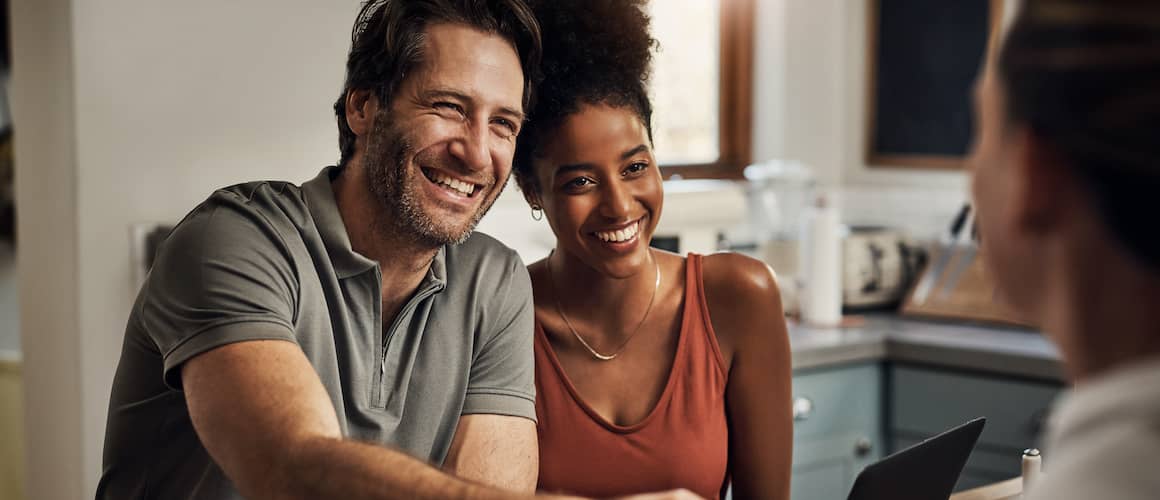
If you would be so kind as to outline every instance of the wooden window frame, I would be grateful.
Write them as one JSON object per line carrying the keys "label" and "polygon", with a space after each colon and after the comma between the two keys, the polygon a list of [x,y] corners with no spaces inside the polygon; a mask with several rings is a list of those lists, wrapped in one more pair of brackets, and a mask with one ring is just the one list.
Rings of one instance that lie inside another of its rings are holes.
{"label": "wooden window frame", "polygon": [[719,156],[715,163],[662,165],[662,173],[665,179],[743,179],[743,169],[751,163],[752,141],[754,34],[755,0],[721,0],[719,4],[720,12],[720,63],[718,97],[718,134]]}

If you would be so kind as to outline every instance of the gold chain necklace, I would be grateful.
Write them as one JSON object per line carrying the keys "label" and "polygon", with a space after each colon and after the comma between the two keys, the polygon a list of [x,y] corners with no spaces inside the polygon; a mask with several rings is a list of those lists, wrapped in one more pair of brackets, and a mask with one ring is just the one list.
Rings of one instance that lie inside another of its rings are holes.
{"label": "gold chain necklace", "polygon": [[649,254],[654,264],[655,279],[653,292],[643,317],[632,332],[613,354],[607,355],[601,354],[589,345],[575,329],[565,314],[561,304],[552,269],[551,260],[553,250],[546,263],[550,285],[554,296],[556,309],[573,335],[588,351],[595,359],[602,361],[608,361],[614,359],[622,353],[631,339],[637,334],[647,318],[650,312],[661,281],[661,276],[659,272],[659,263],[649,248]]}

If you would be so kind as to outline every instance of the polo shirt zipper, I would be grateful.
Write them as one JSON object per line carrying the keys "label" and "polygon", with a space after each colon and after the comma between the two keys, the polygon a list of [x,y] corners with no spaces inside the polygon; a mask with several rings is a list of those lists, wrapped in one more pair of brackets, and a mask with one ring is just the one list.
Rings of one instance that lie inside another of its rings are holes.
{"label": "polo shirt zipper", "polygon": [[435,283],[414,296],[403,307],[393,320],[390,328],[384,336],[383,346],[381,346],[382,356],[380,367],[380,380],[385,377],[388,347],[390,342],[393,338],[402,318],[411,314],[414,308],[421,302],[443,288],[443,284]]}

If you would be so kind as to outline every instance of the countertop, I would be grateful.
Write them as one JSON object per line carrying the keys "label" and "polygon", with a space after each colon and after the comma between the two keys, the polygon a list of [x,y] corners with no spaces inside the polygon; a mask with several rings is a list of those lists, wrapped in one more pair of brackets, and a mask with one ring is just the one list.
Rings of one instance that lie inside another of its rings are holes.
{"label": "countertop", "polygon": [[1036,331],[1005,327],[959,324],[906,318],[886,314],[865,316],[865,324],[856,327],[824,328],[791,323],[789,329],[793,366],[795,371],[848,363],[883,361],[903,361],[1060,382],[1064,381],[1060,357],[1056,347]]}

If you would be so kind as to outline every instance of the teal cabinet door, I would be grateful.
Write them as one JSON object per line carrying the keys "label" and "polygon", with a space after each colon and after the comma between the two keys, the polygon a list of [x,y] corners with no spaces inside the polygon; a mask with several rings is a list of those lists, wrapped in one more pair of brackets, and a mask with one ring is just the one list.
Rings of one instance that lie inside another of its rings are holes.
{"label": "teal cabinet door", "polygon": [[[890,417],[888,426],[891,437],[891,452],[897,451],[966,421],[981,416],[988,418],[986,426],[965,466],[955,491],[1004,480],[1021,475],[1021,450],[1031,447],[1042,447],[1041,440],[1046,418],[1051,405],[1062,389],[1062,385],[1055,381],[1017,379],[995,375],[944,370],[898,363],[888,368],[892,388],[888,403]],[[1045,450],[1045,456],[1050,458],[1050,450]]]}
{"label": "teal cabinet door", "polygon": [[791,500],[841,500],[845,499],[858,473],[867,465],[876,460],[876,454],[871,453],[871,446],[866,435],[860,432],[851,432],[824,439],[817,438],[805,439],[795,443],[794,463],[791,490]]}
{"label": "teal cabinet door", "polygon": [[882,434],[882,367],[876,363],[842,366],[824,369],[796,372],[794,378],[794,444],[791,500],[844,500],[856,476],[863,468],[881,457],[886,446]]}

